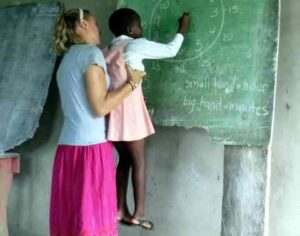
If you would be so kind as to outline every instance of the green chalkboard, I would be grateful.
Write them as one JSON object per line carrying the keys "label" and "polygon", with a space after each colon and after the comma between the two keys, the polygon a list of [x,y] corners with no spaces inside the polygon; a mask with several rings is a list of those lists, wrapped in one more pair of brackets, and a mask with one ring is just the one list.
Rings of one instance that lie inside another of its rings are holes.
{"label": "green chalkboard", "polygon": [[134,0],[119,1],[119,7],[129,7],[135,9],[142,17],[145,37],[156,41],[167,42],[172,39],[177,29],[177,20],[185,10],[191,13],[191,24],[182,48],[174,59],[145,61],[148,77],[143,83],[144,92],[148,102],[148,108],[154,123],[163,126],[202,127],[208,131],[214,142],[232,145],[268,145],[270,138],[277,57],[278,37],[279,0],[150,0],[146,1]]}

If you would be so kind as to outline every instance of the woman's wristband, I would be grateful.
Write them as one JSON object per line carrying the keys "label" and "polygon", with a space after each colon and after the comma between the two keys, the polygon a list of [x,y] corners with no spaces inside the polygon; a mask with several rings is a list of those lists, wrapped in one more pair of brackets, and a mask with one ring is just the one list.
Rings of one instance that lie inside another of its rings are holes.
{"label": "woman's wristband", "polygon": [[131,85],[132,89],[132,92],[136,87],[137,89],[138,83],[133,82],[135,81],[129,80],[126,82]]}

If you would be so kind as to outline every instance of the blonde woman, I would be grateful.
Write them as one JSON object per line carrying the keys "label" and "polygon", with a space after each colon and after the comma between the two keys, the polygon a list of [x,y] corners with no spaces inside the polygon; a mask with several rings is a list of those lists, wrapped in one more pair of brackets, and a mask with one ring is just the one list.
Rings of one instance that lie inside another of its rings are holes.
{"label": "blonde woman", "polygon": [[95,18],[88,10],[78,9],[72,9],[61,15],[56,24],[54,37],[57,54],[63,54],[63,58],[57,73],[57,79],[64,117],[64,121],[57,148],[53,168],[50,210],[50,236],[117,236],[117,211],[115,177],[115,171],[112,144],[106,140],[105,135],[106,126],[104,116],[124,100],[133,90],[132,84],[139,84],[145,73],[128,69],[128,82],[116,91],[108,91],[109,80],[103,55],[97,47],[100,43],[99,29]]}

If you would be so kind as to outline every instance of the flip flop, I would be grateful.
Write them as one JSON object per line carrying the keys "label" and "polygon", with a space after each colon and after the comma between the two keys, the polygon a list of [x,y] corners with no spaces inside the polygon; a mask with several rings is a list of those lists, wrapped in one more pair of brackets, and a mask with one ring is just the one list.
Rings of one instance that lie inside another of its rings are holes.
{"label": "flip flop", "polygon": [[153,222],[149,221],[150,220],[139,219],[133,218],[132,220],[137,222],[138,223],[132,222],[131,222],[133,225],[141,227],[144,229],[148,230],[152,230],[154,229],[154,225]]}
{"label": "flip flop", "polygon": [[131,218],[118,217],[118,219],[119,223],[124,225],[131,226],[135,226],[137,225],[132,222],[132,218],[130,219]]}

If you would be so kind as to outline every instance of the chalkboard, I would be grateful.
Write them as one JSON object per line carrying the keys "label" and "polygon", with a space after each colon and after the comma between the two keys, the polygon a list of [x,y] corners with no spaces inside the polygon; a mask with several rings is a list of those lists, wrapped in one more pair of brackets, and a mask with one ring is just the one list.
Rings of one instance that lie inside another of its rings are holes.
{"label": "chalkboard", "polygon": [[0,31],[0,131],[0,153],[10,149],[32,137],[38,125],[39,118],[42,112],[52,74],[53,67],[56,59],[52,49],[52,39],[55,20],[59,14],[61,8],[59,4],[55,3],[47,4],[32,4],[15,6],[0,8],[0,20],[1,24]]}
{"label": "chalkboard", "polygon": [[184,11],[190,12],[191,18],[191,24],[182,47],[177,56],[171,59],[158,61],[151,60],[145,62],[148,77],[143,83],[143,88],[154,124],[163,126],[202,127],[208,131],[214,142],[232,145],[265,145],[269,144],[273,108],[274,86],[276,77],[278,36],[279,4],[278,0],[151,0],[147,1],[133,0],[119,1],[118,7],[129,7],[135,9],[141,16],[145,37],[157,41],[166,43],[172,39],[177,29],[177,20]]}

